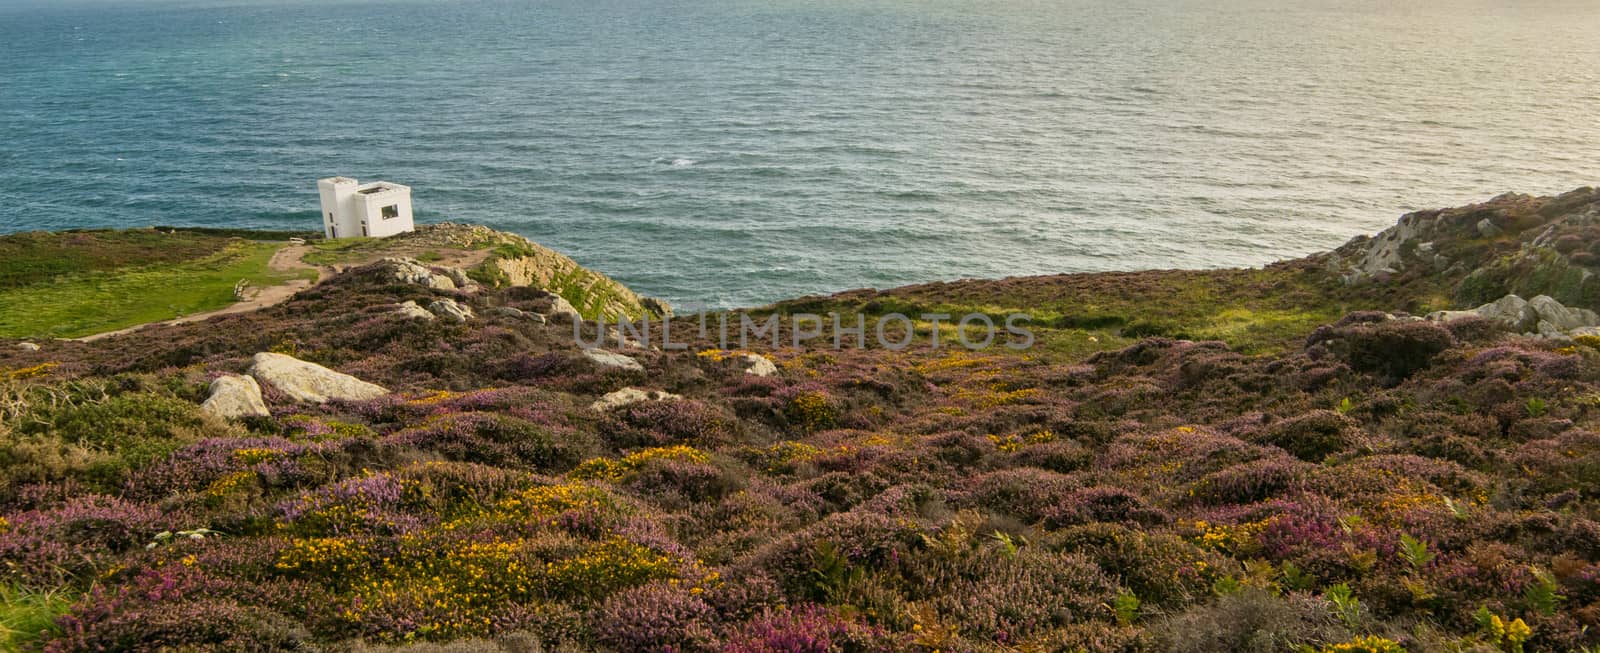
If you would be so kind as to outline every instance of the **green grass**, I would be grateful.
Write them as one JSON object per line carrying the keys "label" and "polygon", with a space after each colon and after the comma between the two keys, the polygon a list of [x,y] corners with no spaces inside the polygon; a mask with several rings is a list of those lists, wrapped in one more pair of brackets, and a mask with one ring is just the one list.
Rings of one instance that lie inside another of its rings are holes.
{"label": "green grass", "polygon": [[315,265],[324,266],[347,264],[368,260],[373,256],[374,252],[382,247],[383,240],[377,238],[362,237],[315,241],[311,243],[312,251],[301,258],[304,262]]}
{"label": "green grass", "polygon": [[43,634],[51,635],[61,632],[53,621],[69,609],[73,599],[65,592],[60,590],[44,591],[29,590],[12,585],[0,585],[0,650],[11,651],[36,650]]}
{"label": "green grass", "polygon": [[270,270],[267,263],[282,244],[232,240],[216,250],[194,258],[106,270],[92,267],[87,272],[76,272],[22,286],[0,287],[0,337],[78,337],[223,308],[234,303],[233,289],[242,278],[259,287],[277,285],[294,278],[314,278],[315,271],[281,273]]}
{"label": "green grass", "polygon": [[225,238],[237,238],[249,240],[268,241],[287,241],[292,238],[300,238],[310,241],[317,241],[323,238],[323,233],[319,231],[287,230],[267,230],[232,228],[154,226],[154,230],[204,235]]}
{"label": "green grass", "polygon": [[170,233],[152,229],[122,230],[79,230],[56,233],[30,232],[0,236],[0,289],[16,288],[49,281],[58,277],[92,271],[106,271],[135,266],[146,266],[186,261],[217,253],[228,245],[230,239],[210,234],[193,232]]}
{"label": "green grass", "polygon": [[1318,270],[1294,266],[1275,266],[1263,269],[1172,271],[1089,274],[927,284],[883,291],[853,291],[833,296],[785,301],[771,308],[784,312],[899,313],[915,317],[923,313],[965,314],[979,311],[1000,321],[1009,313],[1027,313],[1032,319],[1029,327],[1038,337],[1037,351],[1072,360],[1129,344],[1140,337],[1159,336],[1196,340],[1222,340],[1244,353],[1269,353],[1298,346],[1312,329],[1359,308],[1395,308],[1383,299],[1358,296]]}

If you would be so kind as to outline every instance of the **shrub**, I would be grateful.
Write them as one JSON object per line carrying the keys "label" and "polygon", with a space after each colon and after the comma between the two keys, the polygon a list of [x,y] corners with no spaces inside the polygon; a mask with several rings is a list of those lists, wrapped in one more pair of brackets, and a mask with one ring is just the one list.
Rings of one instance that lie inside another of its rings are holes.
{"label": "shrub", "polygon": [[710,464],[690,461],[670,460],[656,460],[643,463],[633,474],[626,486],[637,495],[648,497],[661,505],[680,508],[696,502],[715,501],[734,492],[744,484],[740,477]]}
{"label": "shrub", "polygon": [[784,414],[789,424],[802,433],[811,433],[831,428],[835,425],[838,417],[837,410],[831,398],[825,393],[819,390],[802,390],[789,396],[784,407]]}
{"label": "shrub", "polygon": [[1115,584],[1083,556],[1054,552],[1027,545],[1013,555],[1003,548],[982,548],[949,561],[933,556],[918,556],[907,563],[921,586],[940,590],[929,598],[942,616],[964,636],[1001,644],[1022,643],[1060,626],[1111,616],[1104,607],[1116,598]]}
{"label": "shrub", "polygon": [[957,496],[957,502],[961,505],[986,509],[1030,523],[1040,522],[1057,505],[1082,485],[1082,481],[1072,476],[1035,468],[1019,468],[988,473],[969,479],[966,484],[969,489]]}
{"label": "shrub", "polygon": [[1346,640],[1351,635],[1322,602],[1302,594],[1278,596],[1260,588],[1247,588],[1241,592],[1220,596],[1210,602],[1199,604],[1152,624],[1149,630],[1156,650],[1172,653],[1210,653],[1216,651],[1244,653],[1272,653],[1304,647],[1317,647]]}
{"label": "shrub", "polygon": [[303,650],[311,646],[311,635],[295,621],[270,609],[242,604],[236,600],[211,596],[215,582],[201,577],[184,566],[140,572],[127,586],[108,591],[97,587],[59,620],[62,634],[45,648],[52,653],[137,650],[262,651]]}
{"label": "shrub", "polygon": [[804,594],[809,584],[814,561],[813,555],[821,541],[831,543],[853,565],[872,567],[884,566],[904,555],[915,534],[915,528],[906,521],[859,510],[834,514],[803,530],[769,542],[751,555],[749,562],[784,584],[786,591],[796,595]]}
{"label": "shrub", "polygon": [[[194,404],[171,397],[146,393],[115,395],[99,403],[91,402],[70,405],[46,411],[34,421],[24,422],[23,433],[48,433],[63,441],[80,443],[100,449],[124,451],[161,445],[172,446],[172,440],[193,439],[207,421]],[[150,452],[140,452],[137,457],[146,459],[158,455],[161,447],[157,446]]]}
{"label": "shrub", "polygon": [[1130,491],[1119,487],[1097,486],[1076,491],[1048,509],[1045,523],[1052,528],[1097,522],[1115,522],[1147,527],[1151,527],[1167,523],[1171,518],[1163,511],[1149,506],[1144,499]]}
{"label": "shrub", "polygon": [[629,454],[620,459],[597,458],[586,461],[572,470],[569,477],[580,480],[597,480],[619,483],[631,478],[640,468],[653,461],[678,461],[704,464],[710,461],[709,455],[698,449],[684,445],[646,449]]}
{"label": "shrub", "polygon": [[635,543],[619,538],[613,538],[588,549],[580,555],[553,563],[547,570],[549,587],[556,595],[578,600],[591,600],[602,599],[616,591],[678,576],[679,563],[670,557]]}
{"label": "shrub", "polygon": [[1287,492],[1303,484],[1310,472],[1310,465],[1284,455],[1280,458],[1267,458],[1233,466],[1208,475],[1193,484],[1190,491],[1195,500],[1210,505],[1251,503],[1265,500]]}
{"label": "shrub", "polygon": [[766,612],[730,633],[721,653],[831,653],[835,651],[849,651],[853,653],[886,653],[903,649],[905,644],[881,630],[852,619],[847,619],[832,610],[813,604],[805,604],[790,608],[773,610]]}
{"label": "shrub", "polygon": [[805,482],[799,486],[828,504],[826,510],[832,512],[849,510],[878,495],[889,487],[889,482],[870,472],[855,473],[839,472],[832,472]]}
{"label": "shrub", "polygon": [[612,411],[602,425],[602,430],[613,445],[622,448],[692,443],[707,446],[723,444],[731,440],[735,432],[736,419],[712,405],[692,399],[681,399],[672,401],[656,401],[635,403]]}
{"label": "shrub", "polygon": [[544,426],[512,416],[488,413],[465,413],[439,417],[420,426],[399,432],[385,439],[386,444],[431,451],[452,460],[507,467],[519,467],[543,470],[565,471],[596,451],[596,445],[577,434],[563,434],[559,437]]}
{"label": "shrub", "polygon": [[1274,423],[1255,439],[1259,442],[1284,449],[1297,458],[1310,462],[1320,462],[1329,455],[1343,450],[1356,443],[1359,430],[1354,420],[1338,412],[1319,410],[1302,414]]}
{"label": "shrub", "polygon": [[3,453],[17,464],[34,468],[32,479],[45,480],[78,476],[107,489],[115,487],[129,470],[166,456],[186,444],[210,435],[232,434],[226,426],[208,420],[193,403],[166,396],[148,393],[114,395],[100,402],[71,403],[43,410],[21,424],[18,433],[31,438],[6,443]]}
{"label": "shrub", "polygon": [[1064,440],[1049,441],[1025,447],[1015,455],[1016,464],[1036,467],[1060,473],[1069,473],[1087,468],[1094,459],[1093,453],[1086,447],[1076,441]]}
{"label": "shrub", "polygon": [[607,599],[593,618],[593,629],[598,642],[617,651],[659,652],[670,653],[714,650],[715,613],[709,605],[698,596],[699,590],[663,583],[651,584],[620,592]]}
{"label": "shrub", "polygon": [[1364,636],[1345,642],[1323,647],[1320,653],[1406,653],[1406,649],[1397,642],[1377,636]]}
{"label": "shrub", "polygon": [[1113,578],[1120,579],[1121,583],[1148,605],[1160,607],[1174,606],[1210,593],[1212,582],[1218,573],[1224,571],[1220,557],[1176,535],[1165,533],[1148,533],[1116,524],[1099,523],[1068,528],[1051,534],[1041,544],[1051,549],[1085,555]]}
{"label": "shrub", "polygon": [[280,505],[279,510],[283,527],[290,532],[310,536],[333,536],[366,533],[383,535],[413,532],[422,526],[421,520],[400,510],[404,487],[400,480],[389,474],[374,474],[353,478],[308,493]]}
{"label": "shrub", "polygon": [[1449,330],[1437,324],[1428,322],[1391,321],[1387,322],[1341,324],[1318,328],[1308,339],[1307,346],[1315,352],[1325,353],[1345,363],[1358,372],[1375,376],[1384,385],[1393,386],[1432,364],[1436,356],[1456,343]]}
{"label": "shrub", "polygon": [[0,559],[6,562],[6,573],[30,584],[49,586],[61,585],[64,581],[86,579],[113,564],[120,555],[143,548],[157,532],[169,529],[165,518],[154,508],[109,497],[87,496],[73,499],[60,507],[25,512],[9,517],[5,529],[0,534]]}

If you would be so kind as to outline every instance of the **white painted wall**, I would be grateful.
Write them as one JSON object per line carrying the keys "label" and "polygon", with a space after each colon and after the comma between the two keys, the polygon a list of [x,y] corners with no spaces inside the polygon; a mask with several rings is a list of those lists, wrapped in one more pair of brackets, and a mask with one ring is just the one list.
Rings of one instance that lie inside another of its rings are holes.
{"label": "white painted wall", "polygon": [[[330,239],[367,236],[386,237],[415,230],[409,187],[387,182],[374,182],[363,185],[353,178],[333,177],[318,181],[325,235]],[[384,217],[384,209],[390,207],[393,217]]]}
{"label": "white painted wall", "polygon": [[356,179],[341,177],[334,177],[319,180],[318,185],[321,202],[321,216],[324,227],[325,236],[330,239],[359,236],[359,223],[354,223],[350,220],[348,207],[351,203],[351,198],[359,184]]}
{"label": "white painted wall", "polygon": [[[378,193],[365,194],[358,192],[353,196],[355,207],[354,213],[360,221],[360,226],[367,235],[374,237],[385,237],[414,230],[414,224],[409,187],[384,183],[384,189]],[[384,217],[384,208],[389,208],[391,217]]]}

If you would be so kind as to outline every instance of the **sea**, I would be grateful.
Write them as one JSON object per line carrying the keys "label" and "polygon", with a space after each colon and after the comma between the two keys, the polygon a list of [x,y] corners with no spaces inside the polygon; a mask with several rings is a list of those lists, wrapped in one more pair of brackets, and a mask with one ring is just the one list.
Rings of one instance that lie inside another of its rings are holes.
{"label": "sea", "polygon": [[1577,0],[0,0],[0,232],[164,225],[320,230],[316,179],[337,175],[410,184],[419,222],[473,222],[522,234],[683,309],[750,306],[807,294],[943,280],[1110,270],[1254,266],[1330,248],[1391,224],[1404,212],[1481,201],[1506,191],[1548,195],[1600,182],[1600,1]]}

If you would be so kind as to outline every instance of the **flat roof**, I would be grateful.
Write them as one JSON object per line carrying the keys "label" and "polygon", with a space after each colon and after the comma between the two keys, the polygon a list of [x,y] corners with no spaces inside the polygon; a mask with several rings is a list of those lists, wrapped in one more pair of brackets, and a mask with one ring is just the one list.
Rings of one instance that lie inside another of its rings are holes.
{"label": "flat roof", "polygon": [[365,184],[357,188],[356,192],[366,195],[371,195],[391,191],[409,190],[409,187],[384,181],[378,181]]}

